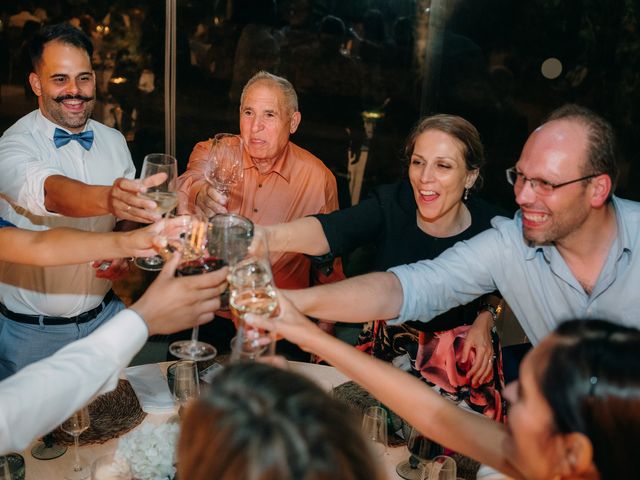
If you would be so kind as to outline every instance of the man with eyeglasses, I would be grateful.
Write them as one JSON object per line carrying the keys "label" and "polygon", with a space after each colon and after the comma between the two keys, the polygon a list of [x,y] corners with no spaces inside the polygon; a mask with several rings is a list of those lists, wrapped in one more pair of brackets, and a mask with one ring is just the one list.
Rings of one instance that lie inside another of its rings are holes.
{"label": "man with eyeglasses", "polygon": [[607,318],[636,328],[640,301],[636,286],[640,281],[640,255],[633,253],[640,238],[640,204],[613,196],[617,174],[614,133],[607,122],[586,108],[568,104],[553,112],[548,121],[531,134],[516,165],[507,171],[507,179],[514,187],[515,198],[520,208],[513,219],[495,217],[492,228],[467,241],[458,243],[435,259],[392,268],[387,272],[369,274],[334,284],[286,293],[302,312],[317,318],[356,323],[376,319],[388,319],[392,325],[416,318],[425,322],[455,306],[466,303],[485,293],[499,290],[512,309],[532,343],[536,344],[566,318]]}

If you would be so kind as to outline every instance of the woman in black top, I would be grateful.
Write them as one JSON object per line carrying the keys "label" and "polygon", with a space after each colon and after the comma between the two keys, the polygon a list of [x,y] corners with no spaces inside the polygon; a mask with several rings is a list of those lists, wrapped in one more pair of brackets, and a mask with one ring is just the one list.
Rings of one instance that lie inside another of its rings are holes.
{"label": "woman in black top", "polygon": [[[408,178],[396,183],[376,188],[370,197],[354,207],[328,214],[302,218],[287,224],[266,227],[271,250],[300,252],[313,255],[345,256],[360,246],[371,243],[375,245],[373,270],[385,270],[393,266],[435,257],[458,241],[465,240],[490,227],[490,220],[501,212],[490,205],[474,197],[469,198],[469,192],[478,182],[480,168],[484,163],[484,152],[477,129],[463,118],[451,115],[436,115],[422,119],[410,134],[404,152],[409,159]],[[429,322],[410,322],[393,328],[380,321],[373,322],[361,335],[360,348],[413,372],[440,390],[442,394],[457,401],[464,401],[475,410],[500,421],[503,416],[501,392],[503,382],[499,344],[493,328],[496,311],[484,298],[446,312]],[[446,368],[453,363],[457,368]]]}

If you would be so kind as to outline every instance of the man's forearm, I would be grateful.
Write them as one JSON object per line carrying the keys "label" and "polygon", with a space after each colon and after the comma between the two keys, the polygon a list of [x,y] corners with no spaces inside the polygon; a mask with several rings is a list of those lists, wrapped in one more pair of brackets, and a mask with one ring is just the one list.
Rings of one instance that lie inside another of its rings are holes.
{"label": "man's forearm", "polygon": [[398,316],[402,307],[403,295],[401,284],[394,274],[387,272],[378,272],[352,278],[339,282],[298,290],[292,290],[286,291],[286,295],[302,313],[319,319],[351,323],[362,323],[374,320],[385,320],[394,318]]}
{"label": "man's forearm", "polygon": [[89,185],[82,182],[59,175],[52,175],[47,178],[44,183],[45,197],[45,206],[48,211],[71,217],[87,217],[105,215],[110,214],[109,205],[109,197],[111,186],[107,186]]}

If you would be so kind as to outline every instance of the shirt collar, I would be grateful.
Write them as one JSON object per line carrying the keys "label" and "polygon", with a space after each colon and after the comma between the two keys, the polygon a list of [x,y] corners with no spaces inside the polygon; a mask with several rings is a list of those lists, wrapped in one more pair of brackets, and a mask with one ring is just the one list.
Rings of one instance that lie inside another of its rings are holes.
{"label": "shirt collar", "polygon": [[[54,133],[56,128],[59,128],[69,133],[73,133],[67,129],[47,119],[39,108],[37,112],[35,121],[40,131],[43,131],[49,139],[53,140]],[[82,131],[83,132],[89,129],[90,123],[93,120],[88,119]]]}
{"label": "shirt collar", "polygon": [[[630,225],[623,221],[623,214],[624,206],[616,196],[612,196],[612,203],[616,217],[617,229],[617,238],[613,245],[618,245],[619,250],[616,257],[619,258],[624,251],[633,252],[633,246],[629,239],[633,237],[629,231]],[[555,245],[536,245],[528,241],[523,236],[523,240],[527,245],[525,252],[525,260],[533,260],[538,252],[542,253],[545,259],[549,261],[552,257],[552,253],[556,251]],[[522,232],[522,214],[519,209],[516,213],[515,218],[518,222]]]}
{"label": "shirt collar", "polygon": [[[265,175],[275,173],[282,177],[285,181],[289,182],[292,174],[292,170],[293,166],[291,161],[287,161],[290,149],[290,143],[289,141],[285,147],[277,158],[273,166]],[[248,154],[244,154],[244,169],[257,168]]]}

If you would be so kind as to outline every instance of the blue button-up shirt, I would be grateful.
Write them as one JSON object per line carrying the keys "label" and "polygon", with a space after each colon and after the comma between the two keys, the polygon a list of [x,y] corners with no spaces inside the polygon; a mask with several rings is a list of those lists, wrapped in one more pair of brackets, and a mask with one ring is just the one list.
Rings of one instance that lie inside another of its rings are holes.
{"label": "blue button-up shirt", "polygon": [[610,249],[607,259],[591,294],[587,294],[573,274],[554,245],[538,246],[527,241],[523,238],[521,212],[517,212],[513,220],[498,216],[492,220],[493,227],[471,239],[458,243],[435,259],[389,269],[399,278],[403,290],[404,298],[400,316],[389,323],[394,324],[417,319],[425,322],[454,306],[467,303],[478,296],[498,289],[510,306],[530,340],[536,344],[563,321],[578,318],[598,318],[610,320],[627,326],[640,327],[640,257],[633,254],[640,245],[640,203],[613,197],[617,223],[617,236]]}

